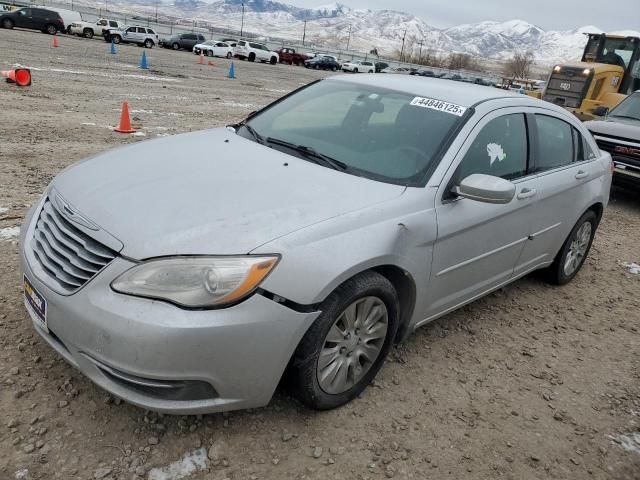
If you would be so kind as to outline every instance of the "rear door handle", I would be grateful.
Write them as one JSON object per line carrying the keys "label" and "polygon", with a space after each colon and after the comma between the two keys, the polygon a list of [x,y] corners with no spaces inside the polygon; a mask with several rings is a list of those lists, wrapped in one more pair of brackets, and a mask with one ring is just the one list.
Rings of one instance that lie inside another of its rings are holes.
{"label": "rear door handle", "polygon": [[582,170],[580,170],[576,173],[575,178],[578,179],[582,179],[587,177],[588,175],[589,177],[589,172]]}
{"label": "rear door handle", "polygon": [[517,196],[517,198],[521,200],[533,197],[537,194],[537,190],[535,189],[523,188]]}

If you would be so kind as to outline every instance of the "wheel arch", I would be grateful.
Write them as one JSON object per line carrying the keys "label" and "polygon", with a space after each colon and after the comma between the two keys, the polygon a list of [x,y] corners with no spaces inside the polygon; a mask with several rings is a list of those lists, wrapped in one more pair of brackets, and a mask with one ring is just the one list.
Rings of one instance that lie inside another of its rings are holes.
{"label": "wheel arch", "polygon": [[598,224],[599,224],[602,218],[604,211],[604,206],[602,202],[597,202],[593,204],[585,211],[593,211],[596,215]]}

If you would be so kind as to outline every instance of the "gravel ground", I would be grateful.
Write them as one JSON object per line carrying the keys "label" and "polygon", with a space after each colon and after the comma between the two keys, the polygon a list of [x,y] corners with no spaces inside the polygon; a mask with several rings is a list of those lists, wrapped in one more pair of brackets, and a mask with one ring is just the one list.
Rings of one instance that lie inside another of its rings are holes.
{"label": "gravel ground", "polygon": [[[338,410],[318,414],[304,408],[279,391],[269,406],[258,410],[192,417],[170,417],[149,413],[110,397],[59,358],[34,332],[22,303],[16,231],[25,212],[56,173],[76,161],[112,147],[164,135],[223,125],[324,74],[290,66],[236,63],[237,80],[226,79],[229,61],[217,58],[213,67],[196,65],[196,55],[157,49],[147,51],[152,71],[142,73],[137,67],[142,48],[122,45],[113,57],[104,41],[61,37],[59,49],[51,49],[51,37],[39,33],[0,30],[0,70],[17,63],[34,68],[34,86],[24,89],[0,83],[0,479],[231,479],[374,479],[378,478],[489,479],[640,479],[640,315],[637,294],[640,277],[626,271],[623,262],[640,262],[640,196],[615,190],[587,263],[573,284],[554,289],[532,275],[422,329],[395,349],[375,383],[357,400]],[[144,126],[141,136],[123,136],[110,131],[126,98]]]}

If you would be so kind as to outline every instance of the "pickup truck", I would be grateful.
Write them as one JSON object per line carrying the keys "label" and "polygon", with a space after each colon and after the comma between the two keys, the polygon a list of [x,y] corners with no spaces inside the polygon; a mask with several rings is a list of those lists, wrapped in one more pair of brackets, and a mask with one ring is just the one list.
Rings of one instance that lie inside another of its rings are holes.
{"label": "pickup truck", "polygon": [[304,66],[305,62],[311,57],[309,55],[298,53],[292,48],[282,48],[277,51],[279,55],[279,61],[286,64],[293,65]]}
{"label": "pickup truck", "polygon": [[95,36],[103,36],[105,31],[109,29],[109,28],[120,29],[124,27],[124,23],[114,20],[102,18],[97,21],[98,22],[93,23],[82,21],[73,22],[69,28],[69,33],[79,36],[83,36],[86,38],[92,38]]}
{"label": "pickup truck", "polygon": [[636,189],[640,189],[640,89],[629,96],[609,112],[606,107],[597,107],[594,113],[598,116],[602,116],[602,120],[593,120],[584,123],[585,127],[592,133],[600,149],[611,154],[613,162],[613,179],[614,183]]}

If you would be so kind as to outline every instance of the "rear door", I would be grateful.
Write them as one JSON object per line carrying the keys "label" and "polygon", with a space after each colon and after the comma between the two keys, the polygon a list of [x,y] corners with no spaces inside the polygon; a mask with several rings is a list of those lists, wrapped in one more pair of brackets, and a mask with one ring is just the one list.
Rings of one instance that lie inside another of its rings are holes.
{"label": "rear door", "polygon": [[515,271],[516,275],[522,274],[534,267],[551,263],[580,216],[590,207],[595,191],[599,191],[600,171],[595,154],[578,129],[567,120],[548,110],[532,109],[533,113],[528,115],[534,131],[533,170],[537,177],[536,207],[530,218],[532,231]]}
{"label": "rear door", "polygon": [[[428,296],[428,308],[424,316],[429,318],[453,309],[476,298],[506,283],[512,278],[514,269],[531,232],[530,217],[533,211],[533,194],[536,180],[530,171],[529,145],[530,137],[528,124],[522,109],[509,108],[497,110],[485,116],[475,127],[458,154],[439,188],[436,203],[438,235],[433,254],[433,264]],[[458,197],[450,193],[452,188],[468,176],[476,173],[491,175],[511,181],[516,185],[516,195],[510,203],[500,205],[485,203]]]}
{"label": "rear door", "polygon": [[32,18],[31,23],[33,28],[41,30],[45,29],[47,24],[49,20],[53,20],[58,17],[57,13],[41,9],[34,8],[32,11]]}

